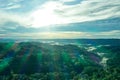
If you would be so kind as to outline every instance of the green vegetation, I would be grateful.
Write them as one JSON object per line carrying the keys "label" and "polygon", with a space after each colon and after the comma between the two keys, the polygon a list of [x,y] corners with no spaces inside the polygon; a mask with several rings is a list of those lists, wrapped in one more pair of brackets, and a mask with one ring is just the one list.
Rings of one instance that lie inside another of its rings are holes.
{"label": "green vegetation", "polygon": [[[79,47],[76,45],[52,45],[47,43],[29,42],[23,42],[19,43],[0,43],[0,80],[119,80],[120,78],[120,50],[120,46],[108,46],[98,47],[96,50],[92,51],[87,51],[87,48],[83,48],[87,46],[83,46]],[[107,53],[101,56],[97,55],[97,51],[103,53],[107,51],[108,52],[110,52],[111,53]],[[103,56],[104,57],[108,58],[104,64],[101,64],[102,59],[103,60]],[[102,66],[105,64],[106,66]]]}

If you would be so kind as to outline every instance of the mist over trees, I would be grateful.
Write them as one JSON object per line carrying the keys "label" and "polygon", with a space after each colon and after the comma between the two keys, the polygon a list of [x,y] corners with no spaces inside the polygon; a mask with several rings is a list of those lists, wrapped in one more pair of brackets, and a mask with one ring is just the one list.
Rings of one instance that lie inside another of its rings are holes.
{"label": "mist over trees", "polygon": [[[3,42],[5,43],[0,43],[0,80],[46,80],[119,80],[120,78],[120,58],[120,46],[111,45],[107,46],[91,45],[80,45],[80,46],[73,44],[58,45],[54,44],[47,43],[33,42],[22,42],[18,43],[10,42]],[[94,47],[97,48],[91,51],[87,50],[91,47]],[[105,62],[103,58],[107,58],[106,63],[102,63],[102,61]],[[106,53],[102,55],[97,54],[99,53],[98,52],[101,53]]]}

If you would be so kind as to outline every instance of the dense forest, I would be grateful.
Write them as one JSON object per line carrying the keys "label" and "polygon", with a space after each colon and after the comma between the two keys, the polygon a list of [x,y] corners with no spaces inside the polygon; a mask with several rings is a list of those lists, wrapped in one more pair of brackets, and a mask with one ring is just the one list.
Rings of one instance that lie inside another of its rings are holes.
{"label": "dense forest", "polygon": [[103,45],[81,44],[59,44],[35,42],[1,42],[0,45],[0,80],[120,80],[120,45]]}

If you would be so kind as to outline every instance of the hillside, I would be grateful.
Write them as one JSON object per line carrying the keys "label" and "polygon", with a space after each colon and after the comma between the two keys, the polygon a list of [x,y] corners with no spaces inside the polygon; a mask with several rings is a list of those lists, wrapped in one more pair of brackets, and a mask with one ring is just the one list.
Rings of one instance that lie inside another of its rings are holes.
{"label": "hillside", "polygon": [[0,45],[0,80],[19,80],[17,79],[24,80],[39,80],[37,79],[44,80],[89,80],[103,80],[101,79],[108,80],[119,80],[120,76],[119,77],[120,65],[120,50],[120,45],[99,45],[97,44],[95,45],[91,43],[92,44],[62,44],[54,42],[48,43],[37,42],[33,41],[35,42],[1,42]]}

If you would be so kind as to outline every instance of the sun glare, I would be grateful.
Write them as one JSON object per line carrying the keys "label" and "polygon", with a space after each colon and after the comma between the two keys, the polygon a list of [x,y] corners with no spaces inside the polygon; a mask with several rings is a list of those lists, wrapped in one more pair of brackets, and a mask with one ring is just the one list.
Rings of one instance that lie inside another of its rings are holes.
{"label": "sun glare", "polygon": [[[58,6],[55,6],[55,3],[50,3],[52,4],[45,4],[47,5],[42,7],[44,8],[40,8],[33,12],[32,12],[31,16],[32,20],[32,24],[31,22],[32,27],[37,28],[48,26],[61,23],[61,21],[60,16],[56,15],[54,11],[54,9]],[[54,6],[53,7],[53,5],[54,5]]]}

